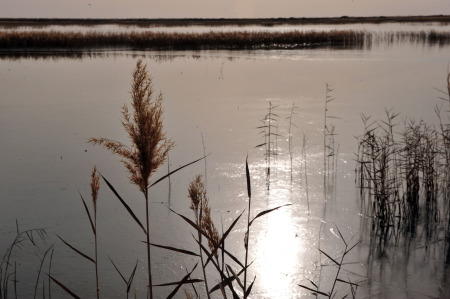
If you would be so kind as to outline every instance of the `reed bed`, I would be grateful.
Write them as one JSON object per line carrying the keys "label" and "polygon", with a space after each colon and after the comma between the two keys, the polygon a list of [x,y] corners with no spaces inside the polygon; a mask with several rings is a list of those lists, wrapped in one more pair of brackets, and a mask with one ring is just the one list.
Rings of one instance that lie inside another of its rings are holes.
{"label": "reed bed", "polygon": [[[404,224],[410,228],[416,224],[422,208],[427,221],[438,224],[441,214],[437,206],[442,206],[448,201],[449,181],[448,170],[450,166],[448,158],[448,125],[441,124],[441,132],[434,127],[422,121],[405,120],[402,129],[397,133],[399,124],[395,122],[399,116],[395,113],[386,109],[386,120],[369,123],[369,117],[362,116],[365,125],[364,134],[358,138],[359,146],[357,156],[356,179],[367,214],[375,218],[373,225],[382,232],[386,232],[391,228],[401,228],[400,224]],[[444,216],[450,216],[446,212]]]}
{"label": "reed bed", "polygon": [[43,49],[69,49],[73,50],[86,49],[121,48],[168,50],[199,50],[222,49],[274,49],[316,47],[363,47],[370,34],[360,31],[344,30],[340,31],[336,30],[329,32],[306,31],[276,32],[261,31],[263,32],[244,31],[195,33],[173,33],[155,32],[105,33],[93,31],[85,33],[77,32],[59,32],[55,31],[43,32],[19,32],[15,31],[5,32],[0,32],[0,50],[7,50],[20,49],[24,50]]}
{"label": "reed bed", "polygon": [[426,31],[415,32],[407,31],[376,33],[354,30],[310,31],[292,31],[280,32],[258,31],[239,31],[228,32],[212,31],[204,33],[158,32],[153,31],[120,33],[91,31],[85,33],[77,32],[41,31],[37,32],[25,31],[21,32],[17,31],[0,32],[0,51],[23,50],[43,50],[47,49],[58,50],[77,50],[125,48],[147,50],[209,50],[226,49],[230,50],[259,49],[294,49],[324,47],[348,49],[370,47],[375,44],[386,43],[405,42],[436,45],[450,45],[450,32]]}

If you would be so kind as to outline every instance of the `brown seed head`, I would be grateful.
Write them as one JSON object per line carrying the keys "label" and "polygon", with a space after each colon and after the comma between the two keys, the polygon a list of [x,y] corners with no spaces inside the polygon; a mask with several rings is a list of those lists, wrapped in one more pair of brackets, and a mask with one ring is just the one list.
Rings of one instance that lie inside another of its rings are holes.
{"label": "brown seed head", "polygon": [[209,205],[209,201],[207,197],[205,197],[202,203],[202,218],[200,224],[202,230],[207,234],[209,238],[208,241],[208,245],[211,251],[214,255],[217,260],[218,257],[217,250],[220,244],[220,237],[218,232],[212,220],[211,215],[211,209]]}
{"label": "brown seed head", "polygon": [[94,168],[91,174],[91,194],[93,202],[94,208],[96,211],[96,205],[98,194],[98,193],[100,186],[99,180],[100,176],[97,172],[96,166],[94,166]]}
{"label": "brown seed head", "polygon": [[146,65],[140,60],[138,60],[133,75],[133,79],[131,92],[132,100],[132,112],[129,112],[127,105],[123,105],[122,112],[123,119],[122,124],[131,141],[131,147],[126,146],[122,143],[105,138],[90,138],[88,142],[97,145],[102,145],[113,153],[122,157],[122,162],[125,166],[130,174],[129,178],[132,183],[138,186],[144,194],[147,190],[151,176],[165,160],[169,151],[174,144],[171,140],[167,138],[163,129],[163,111],[162,104],[163,98],[161,93],[155,97],[152,85],[152,79],[147,71]]}
{"label": "brown seed head", "polygon": [[195,212],[196,216],[197,218],[198,216],[199,206],[203,201],[203,200],[206,196],[206,191],[203,183],[201,179],[201,175],[197,175],[195,179],[190,183],[188,190],[188,196],[191,200],[191,204],[190,208]]}

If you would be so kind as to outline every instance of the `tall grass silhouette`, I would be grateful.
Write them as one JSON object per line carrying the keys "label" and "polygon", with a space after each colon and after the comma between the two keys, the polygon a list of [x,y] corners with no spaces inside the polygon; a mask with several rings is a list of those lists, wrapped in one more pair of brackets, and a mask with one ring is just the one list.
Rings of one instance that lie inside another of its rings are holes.
{"label": "tall grass silhouette", "polygon": [[[131,90],[132,104],[133,111],[130,113],[127,105],[125,104],[122,109],[122,124],[129,137],[131,142],[131,146],[102,137],[98,138],[90,138],[89,143],[102,146],[122,158],[121,162],[123,163],[130,175],[129,178],[131,182],[137,186],[142,193],[145,199],[146,222],[145,228],[129,207],[121,200],[130,214],[143,230],[146,236],[147,254],[148,280],[149,297],[153,299],[151,264],[149,220],[149,196],[150,178],[155,172],[164,162],[168,154],[169,150],[173,147],[174,143],[168,138],[163,130],[163,110],[162,106],[163,98],[161,93],[155,96],[152,84],[152,79],[148,73],[146,63],[145,65],[141,59],[136,62],[136,67],[132,75],[132,86]],[[120,198],[110,183],[105,179],[108,185],[116,194]]]}

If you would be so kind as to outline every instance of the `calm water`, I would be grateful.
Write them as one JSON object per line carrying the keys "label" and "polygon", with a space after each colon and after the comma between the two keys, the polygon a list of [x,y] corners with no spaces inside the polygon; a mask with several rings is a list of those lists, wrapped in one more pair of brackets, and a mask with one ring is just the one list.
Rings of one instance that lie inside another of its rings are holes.
{"label": "calm water", "polygon": [[[168,171],[202,156],[205,149],[210,154],[207,159],[183,170],[172,177],[151,189],[151,236],[152,242],[197,251],[189,229],[180,217],[168,211],[168,206],[182,214],[193,218],[187,194],[188,183],[198,174],[206,174],[208,193],[216,226],[227,228],[248,205],[245,176],[245,159],[248,154],[252,183],[252,214],[287,203],[293,204],[256,220],[250,235],[251,278],[256,277],[252,298],[313,298],[300,284],[309,285],[308,279],[320,284],[321,290],[329,291],[335,272],[332,262],[318,252],[319,247],[334,258],[340,257],[344,245],[337,232],[337,226],[347,242],[360,244],[348,255],[342,277],[359,283],[357,298],[445,298],[449,293],[449,269],[444,265],[445,255],[440,233],[432,240],[419,236],[381,251],[370,233],[370,225],[361,212],[354,180],[354,153],[357,149],[356,136],[362,133],[361,112],[375,119],[384,118],[384,108],[392,108],[402,115],[435,123],[434,106],[442,104],[439,89],[444,90],[450,57],[450,48],[403,44],[381,45],[368,50],[346,50],[143,52],[121,51],[91,53],[76,59],[52,56],[0,60],[0,194],[2,211],[0,237],[2,255],[15,236],[17,221],[21,230],[45,227],[49,236],[37,249],[27,242],[13,254],[17,265],[19,297],[26,298],[33,293],[40,261],[45,250],[54,245],[51,273],[69,286],[82,297],[94,297],[95,283],[93,266],[66,247],[56,238],[55,233],[91,255],[93,251],[93,241],[88,220],[78,193],[89,199],[90,173],[94,165],[111,181],[142,220],[145,216],[143,199],[135,186],[131,186],[121,163],[105,150],[86,144],[87,138],[100,136],[127,142],[120,121],[120,107],[129,101],[131,74],[137,59],[142,56],[154,78],[154,88],[164,93],[166,132],[177,144],[170,154],[170,165],[164,164],[154,178],[160,177]],[[104,183],[100,191],[98,209],[101,291],[104,298],[124,298],[125,286],[109,261],[110,256],[125,275],[129,275],[137,260],[138,270],[132,288],[139,298],[145,298],[146,265],[144,235]],[[334,89],[331,95],[337,99],[329,104],[329,113],[340,118],[331,121],[335,127],[339,149],[336,191],[323,196],[323,118],[326,83]],[[152,250],[154,280],[156,284],[180,280],[196,264],[195,259],[158,249]],[[264,150],[254,147],[264,141],[257,128],[268,111],[269,103],[277,106],[274,111],[278,116],[277,158],[272,163],[269,193],[266,189]],[[243,241],[246,221],[240,220],[225,246],[239,258],[244,259]],[[289,116],[293,103],[298,107],[292,119],[293,162],[291,166],[288,145]],[[156,288],[159,299],[171,293],[171,287]],[[338,288],[341,297],[350,292],[345,285]],[[51,292],[56,297],[64,296],[56,285]],[[302,150],[306,149],[307,185]],[[48,255],[42,273],[49,273]],[[219,279],[211,272],[211,285]],[[419,224],[418,232],[425,231]]]}

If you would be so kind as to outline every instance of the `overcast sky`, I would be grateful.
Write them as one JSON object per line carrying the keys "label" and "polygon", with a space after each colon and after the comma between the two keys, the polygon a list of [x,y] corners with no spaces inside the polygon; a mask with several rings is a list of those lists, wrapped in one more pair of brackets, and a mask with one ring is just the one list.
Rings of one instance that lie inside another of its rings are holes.
{"label": "overcast sky", "polygon": [[450,0],[0,0],[0,17],[62,18],[195,18],[221,18],[284,17],[307,17],[360,16],[374,16],[450,14]]}

